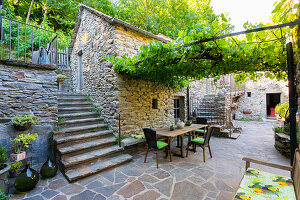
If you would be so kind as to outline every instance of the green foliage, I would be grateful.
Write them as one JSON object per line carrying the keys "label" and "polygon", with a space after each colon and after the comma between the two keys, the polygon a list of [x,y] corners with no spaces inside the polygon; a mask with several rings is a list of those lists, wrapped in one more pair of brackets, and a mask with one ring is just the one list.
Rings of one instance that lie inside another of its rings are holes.
{"label": "green foliage", "polygon": [[93,103],[91,102],[93,102],[91,98],[87,95],[85,95],[84,98],[86,98],[87,102]]}
{"label": "green foliage", "polygon": [[253,121],[252,120],[244,118],[242,118],[237,121],[247,121],[245,122],[249,121]]}
{"label": "green foliage", "polygon": [[48,143],[50,150],[52,149],[53,145],[53,139],[54,133],[52,130],[49,134],[48,139]]}
{"label": "green foliage", "polygon": [[8,195],[2,192],[0,188],[0,200],[10,200],[11,195]]}
{"label": "green foliage", "polygon": [[57,79],[67,79],[67,76],[62,74],[57,74],[56,78],[57,76]]}
{"label": "green foliage", "polygon": [[95,107],[89,111],[94,112],[100,115],[101,113],[101,109],[97,107]]}
{"label": "green foliage", "polygon": [[[121,136],[120,139],[121,141],[127,138],[126,136]],[[115,136],[116,143],[117,142],[119,141],[119,136]]]}
{"label": "green foliage", "polygon": [[258,122],[263,122],[265,121],[261,118],[259,118]]}
{"label": "green foliage", "polygon": [[[283,125],[285,126],[275,127],[273,129],[275,133],[282,133],[287,135],[290,136],[290,125],[288,124]],[[297,141],[299,141],[299,126],[296,126],[296,133]]]}
{"label": "green foliage", "polygon": [[0,146],[0,167],[5,163],[7,159],[6,150],[4,147],[3,148],[1,144]]}
{"label": "green foliage", "polygon": [[27,148],[29,147],[29,143],[37,139],[38,139],[38,134],[34,134],[29,133],[25,134],[21,134],[17,136],[17,137],[13,139],[11,138],[10,140],[15,143],[13,145],[13,150],[15,154],[17,154],[21,153],[21,152],[23,148]]}
{"label": "green foliage", "polygon": [[21,167],[23,165],[21,161],[16,161],[10,165],[12,167],[8,170],[13,173],[14,172],[18,171]]}
{"label": "green foliage", "polygon": [[280,103],[276,105],[275,109],[275,113],[277,114],[282,118],[288,118],[289,116],[289,103],[287,102],[283,103]]}
{"label": "green foliage", "polygon": [[38,119],[37,117],[33,115],[28,114],[26,115],[22,116],[24,117],[19,117],[17,116],[13,118],[14,122],[13,120],[13,124],[21,126],[24,126],[25,123],[31,123],[33,125],[37,124],[39,120]]}

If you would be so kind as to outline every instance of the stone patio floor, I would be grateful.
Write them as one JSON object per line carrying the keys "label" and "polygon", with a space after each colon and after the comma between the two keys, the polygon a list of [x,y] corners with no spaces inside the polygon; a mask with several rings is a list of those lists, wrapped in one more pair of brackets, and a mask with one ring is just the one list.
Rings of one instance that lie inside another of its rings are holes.
{"label": "stone patio floor", "polygon": [[[188,158],[181,158],[173,156],[173,163],[163,157],[165,153],[161,152],[159,158],[159,169],[156,168],[155,154],[150,152],[146,164],[144,161],[145,152],[139,152],[135,154],[132,162],[119,167],[87,178],[74,183],[69,184],[60,172],[54,178],[47,180],[40,180],[36,188],[26,194],[20,194],[14,195],[12,199],[40,200],[44,199],[61,200],[71,199],[72,200],[100,200],[105,199],[112,200],[127,199],[140,200],[165,199],[184,200],[203,199],[208,200],[212,199],[223,200],[232,199],[234,193],[238,186],[245,169],[245,164],[241,157],[248,156],[281,164],[289,165],[289,160],[280,155],[274,148],[274,135],[271,128],[277,124],[269,122],[246,122],[234,121],[235,125],[242,127],[242,135],[236,140],[213,137],[210,142],[213,155],[211,159],[207,150],[206,160],[205,164],[202,159],[202,151],[200,147],[196,153],[190,152]],[[252,165],[257,168],[271,172],[289,176],[287,172],[266,167]]]}

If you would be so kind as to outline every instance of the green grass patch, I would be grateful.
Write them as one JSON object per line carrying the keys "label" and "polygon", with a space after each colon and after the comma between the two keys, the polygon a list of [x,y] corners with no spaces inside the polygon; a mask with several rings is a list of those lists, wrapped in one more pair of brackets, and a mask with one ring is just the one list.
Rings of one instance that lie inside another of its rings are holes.
{"label": "green grass patch", "polygon": [[263,122],[265,121],[261,118],[257,121],[259,122]]}
{"label": "green grass patch", "polygon": [[[121,141],[127,138],[126,136],[121,136],[120,139]],[[119,141],[119,136],[115,136],[116,143],[117,142]]]}
{"label": "green grass patch", "polygon": [[244,118],[242,118],[237,121],[252,121],[252,120]]}
{"label": "green grass patch", "polygon": [[91,102],[93,102],[91,98],[87,95],[85,95],[84,98],[86,98],[87,102],[93,103]]}

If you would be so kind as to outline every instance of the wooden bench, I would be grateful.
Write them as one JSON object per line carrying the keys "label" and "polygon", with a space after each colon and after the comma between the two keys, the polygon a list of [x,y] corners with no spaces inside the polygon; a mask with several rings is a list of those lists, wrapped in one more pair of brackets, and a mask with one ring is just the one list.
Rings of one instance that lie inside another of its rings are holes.
{"label": "wooden bench", "polygon": [[[243,177],[238,189],[234,197],[234,200],[241,200],[270,199],[291,200],[295,199],[300,200],[300,150],[296,148],[294,159],[294,164],[292,167],[258,160],[252,158],[244,157],[243,160],[246,161],[246,172]],[[289,171],[291,172],[291,177],[288,177],[270,173],[250,168],[250,163],[254,163],[271,167]]]}

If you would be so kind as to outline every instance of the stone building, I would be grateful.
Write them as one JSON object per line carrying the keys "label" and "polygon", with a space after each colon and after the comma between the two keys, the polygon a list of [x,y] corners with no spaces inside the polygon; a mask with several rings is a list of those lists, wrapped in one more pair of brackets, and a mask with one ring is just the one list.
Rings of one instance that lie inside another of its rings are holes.
{"label": "stone building", "polygon": [[70,63],[72,74],[73,90],[79,93],[89,95],[93,101],[101,110],[101,114],[109,124],[113,130],[117,130],[118,116],[120,113],[122,121],[121,126],[123,134],[128,134],[140,131],[142,127],[158,127],[169,126],[175,123],[174,118],[183,120],[187,120],[187,106],[186,89],[176,92],[171,89],[152,82],[131,80],[114,72],[112,64],[106,61],[103,57],[104,54],[120,57],[123,53],[127,53],[132,56],[135,55],[138,49],[142,45],[147,44],[152,40],[166,42],[170,41],[170,39],[161,35],[155,35],[123,21],[111,17],[84,5],[80,5],[79,12],[72,38],[70,48]]}
{"label": "stone building", "polygon": [[275,79],[271,79],[263,77],[256,81],[247,80],[245,83],[245,94],[240,97],[237,101],[238,107],[237,111],[235,113],[235,119],[241,119],[241,118],[253,120],[258,120],[264,118],[274,117],[275,108],[278,103],[288,102],[288,85],[286,81],[278,81]]}

